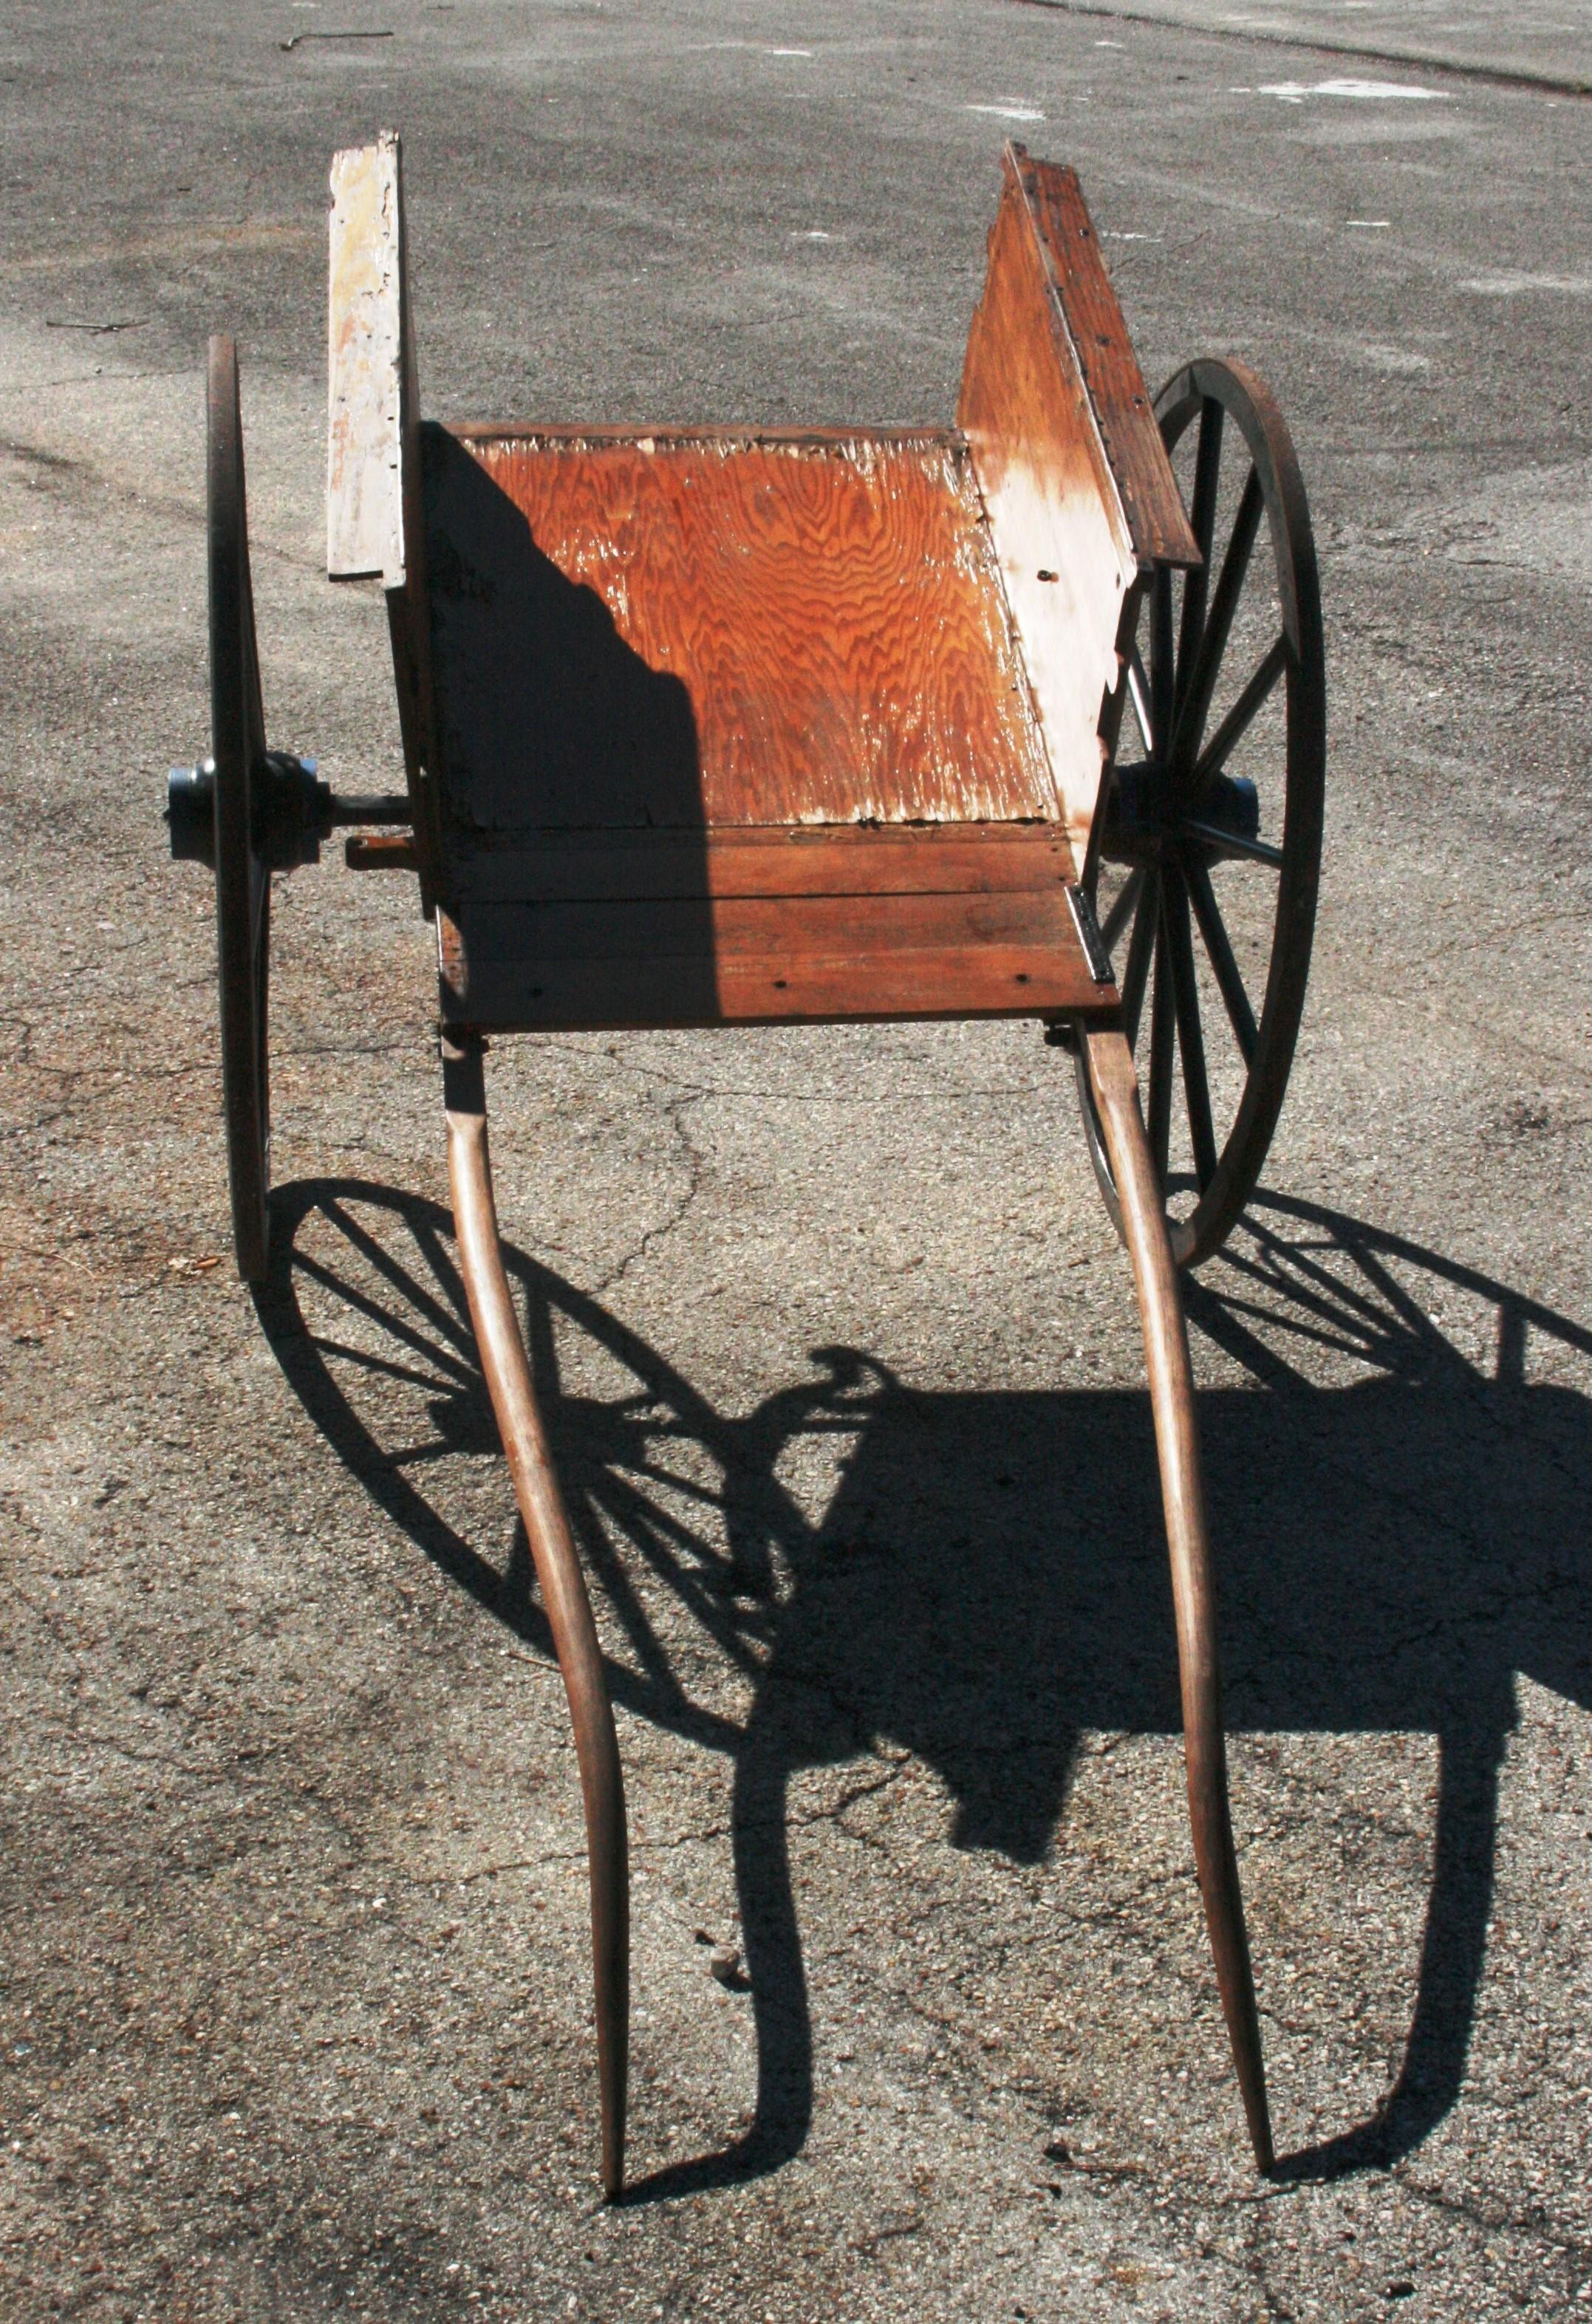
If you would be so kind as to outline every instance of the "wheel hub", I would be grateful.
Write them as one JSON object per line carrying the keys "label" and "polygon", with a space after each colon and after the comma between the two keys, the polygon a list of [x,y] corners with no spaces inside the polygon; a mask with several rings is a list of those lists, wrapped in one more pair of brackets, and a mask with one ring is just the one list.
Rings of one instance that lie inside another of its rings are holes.
{"label": "wheel hub", "polygon": [[[331,787],[317,778],[316,760],[268,750],[251,786],[252,845],[262,862],[271,871],[288,871],[318,862],[321,842],[328,835],[336,818]],[[166,814],[172,860],[198,862],[216,868],[216,761],[209,757],[193,768],[174,768],[169,775]]]}
{"label": "wheel hub", "polygon": [[[252,847],[259,862],[270,872],[284,872],[318,863],[321,844],[336,828],[364,825],[407,825],[410,819],[409,802],[402,797],[338,798],[318,776],[315,759],[268,750],[251,783]],[[209,757],[194,767],[172,769],[168,777],[166,816],[172,860],[201,862],[214,871],[216,863],[216,761]]]}
{"label": "wheel hub", "polygon": [[1158,862],[1193,845],[1212,859],[1224,853],[1223,841],[1251,845],[1259,840],[1260,816],[1257,787],[1247,778],[1219,774],[1208,780],[1195,802],[1162,761],[1146,761],[1117,769],[1101,839],[1101,852],[1109,862],[1136,865]]}

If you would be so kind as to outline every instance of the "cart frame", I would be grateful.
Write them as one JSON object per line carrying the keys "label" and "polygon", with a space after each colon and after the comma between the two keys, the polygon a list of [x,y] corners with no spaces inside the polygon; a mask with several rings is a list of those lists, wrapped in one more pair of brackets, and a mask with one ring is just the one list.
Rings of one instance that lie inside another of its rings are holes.
{"label": "cart frame", "polygon": [[[1256,2165],[1275,2165],[1257,2014],[1229,1810],[1213,1577],[1178,1266],[1213,1247],[1253,1185],[1288,1074],[1313,919],[1324,705],[1313,552],[1292,446],[1261,384],[1235,365],[1195,365],[1151,402],[1075,175],[1010,146],[953,429],[902,431],[437,427],[421,423],[398,139],[337,154],[332,168],[327,569],[332,579],[379,578],[385,590],[406,770],[406,798],[338,801],[306,762],[266,751],[249,583],[235,349],[223,338],[210,353],[213,761],[171,779],[172,849],[216,867],[226,1107],[239,1270],[258,1282],[269,1264],[265,1001],[270,882],[345,823],[350,866],[410,870],[436,933],[447,1157],[462,1271],[481,1359],[568,1697],[586,1819],[604,2193],[624,2190],[630,1964],[625,1791],[599,1635],[503,1264],[488,1146],[484,1056],[489,1038],[525,1030],[1008,1016],[1033,1018],[1075,1056],[1095,1163],[1132,1260],[1170,1549],[1193,1848],[1223,2009]],[[1278,942],[1260,1015],[1210,933],[1209,862],[1245,854],[1282,867]],[[1201,1038],[1188,935],[1192,908],[1249,1073],[1234,1135],[1219,1157],[1191,1073]],[[1232,712],[1207,736],[1217,672],[1261,522],[1276,553],[1283,627]],[[1279,681],[1287,687],[1288,796],[1283,844],[1263,841],[1226,759]],[[1167,1123],[1173,1041],[1181,1053],[1200,1187],[1191,1219],[1168,1222]],[[1253,462],[1215,588],[1210,585],[1223,410],[1235,414]],[[1166,447],[1192,414],[1201,426],[1191,520]],[[1148,1123],[1132,1045],[1152,982]],[[1107,856],[1128,872],[1103,929],[1094,904]],[[1142,766],[1124,769],[1118,738],[1130,710],[1147,744]],[[1110,952],[1129,936],[1120,988]]]}

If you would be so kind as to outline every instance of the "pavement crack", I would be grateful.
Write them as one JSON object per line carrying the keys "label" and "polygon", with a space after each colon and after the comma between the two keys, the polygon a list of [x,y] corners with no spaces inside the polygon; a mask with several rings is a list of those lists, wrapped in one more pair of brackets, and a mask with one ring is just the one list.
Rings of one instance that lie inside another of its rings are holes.
{"label": "pavement crack", "polygon": [[595,1285],[593,1296],[606,1296],[620,1286],[630,1270],[649,1256],[654,1248],[675,1233],[695,1204],[706,1176],[706,1159],[687,1129],[685,1117],[690,1107],[702,1101],[697,1094],[686,1093],[666,1104],[664,1111],[686,1162],[686,1180],[684,1191],[666,1219],[646,1230],[629,1251]]}
{"label": "pavement crack", "polygon": [[[693,1099],[741,1101],[775,1105],[814,1107],[883,1107],[1036,1097],[1053,1085],[1044,1075],[1022,1084],[930,1088],[914,1087],[875,1093],[830,1090],[789,1090],[754,1084],[706,1083],[689,1079],[667,1069],[610,1055],[602,1061],[631,1077],[676,1090]],[[546,1046],[579,1059],[593,1057],[596,1053],[579,1039],[553,1040]]]}

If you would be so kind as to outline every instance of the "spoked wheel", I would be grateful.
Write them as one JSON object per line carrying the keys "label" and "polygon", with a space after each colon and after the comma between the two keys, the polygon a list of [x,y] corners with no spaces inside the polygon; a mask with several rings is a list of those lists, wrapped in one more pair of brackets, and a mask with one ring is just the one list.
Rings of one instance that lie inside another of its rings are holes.
{"label": "spoked wheel", "polygon": [[268,1018],[271,865],[262,841],[261,805],[266,780],[266,745],[251,584],[237,354],[233,338],[217,336],[209,344],[207,406],[208,591],[216,885],[223,1083],[235,1245],[239,1274],[248,1283],[263,1281],[268,1267],[270,1157]]}
{"label": "spoked wheel", "polygon": [[[1325,758],[1325,678],[1318,575],[1305,491],[1289,432],[1265,385],[1244,365],[1207,359],[1175,374],[1156,401],[1157,420],[1182,480],[1204,565],[1187,575],[1159,569],[1146,594],[1119,697],[1111,706],[1117,742],[1100,850],[1096,909],[1108,948],[1117,958],[1127,1032],[1138,1056],[1152,1152],[1166,1198],[1173,1252],[1180,1265],[1194,1265],[1219,1248],[1256,1185],[1280,1112],[1302,1016],[1311,950],[1322,832]],[[1091,1158],[1114,1222],[1121,1216],[1087,1073],[1080,1057],[1079,1089]],[[1264,526],[1272,555],[1256,554]]]}
{"label": "spoked wheel", "polygon": [[265,1280],[269,1259],[270,1119],[268,1056],[269,952],[271,875],[318,862],[321,843],[335,827],[410,825],[410,804],[401,797],[336,798],[317,774],[315,760],[267,749],[252,595],[237,354],[232,338],[217,335],[209,343],[207,392],[207,540],[212,756],[197,767],[173,770],[168,779],[166,815],[173,859],[202,862],[213,870],[216,884],[223,1084],[235,1247],[239,1275],[251,1285]]}

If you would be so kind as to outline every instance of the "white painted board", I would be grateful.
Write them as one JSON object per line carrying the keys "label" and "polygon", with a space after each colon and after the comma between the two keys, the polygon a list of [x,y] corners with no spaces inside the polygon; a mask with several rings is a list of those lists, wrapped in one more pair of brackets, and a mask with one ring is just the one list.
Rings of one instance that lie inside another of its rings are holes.
{"label": "white painted board", "polygon": [[327,496],[327,573],[332,580],[379,576],[389,589],[402,586],[406,576],[402,471],[405,317],[400,155],[398,138],[388,131],[373,145],[337,152],[331,167]]}

